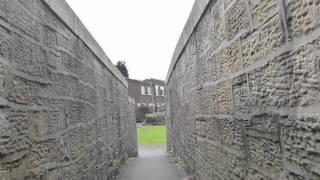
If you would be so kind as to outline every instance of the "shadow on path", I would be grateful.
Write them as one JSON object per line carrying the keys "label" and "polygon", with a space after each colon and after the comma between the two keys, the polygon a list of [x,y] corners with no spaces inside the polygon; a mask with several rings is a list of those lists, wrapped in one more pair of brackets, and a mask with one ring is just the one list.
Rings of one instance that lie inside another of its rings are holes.
{"label": "shadow on path", "polygon": [[121,171],[117,180],[182,180],[182,177],[180,177],[177,167],[172,163],[170,161],[168,156],[166,152],[166,145],[139,145],[139,157],[134,159],[130,159],[125,167],[123,167]]}

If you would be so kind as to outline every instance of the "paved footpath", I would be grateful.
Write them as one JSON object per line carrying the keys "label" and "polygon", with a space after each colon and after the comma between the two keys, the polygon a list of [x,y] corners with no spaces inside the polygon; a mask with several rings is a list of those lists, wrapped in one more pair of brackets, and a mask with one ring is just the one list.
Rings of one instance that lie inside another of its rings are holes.
{"label": "paved footpath", "polygon": [[182,180],[176,167],[173,163],[171,163],[167,154],[166,153],[166,145],[139,145],[139,157],[134,159],[130,159],[127,164],[120,172],[119,176],[117,180]]}

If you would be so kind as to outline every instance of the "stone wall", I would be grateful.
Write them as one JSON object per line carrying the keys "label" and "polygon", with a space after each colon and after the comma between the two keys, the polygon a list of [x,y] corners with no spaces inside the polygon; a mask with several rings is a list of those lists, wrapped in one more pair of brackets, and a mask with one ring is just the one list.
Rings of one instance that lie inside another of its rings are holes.
{"label": "stone wall", "polygon": [[123,144],[128,147],[126,148],[128,153],[129,157],[137,157],[138,155],[137,133],[136,122],[136,117],[135,102],[133,98],[129,97],[128,116],[129,121],[130,119],[130,123],[123,122],[128,127],[123,128],[123,130],[122,134],[125,134],[127,137],[124,138],[125,142],[124,140]]}
{"label": "stone wall", "polygon": [[41,180],[48,179],[52,180],[111,179],[119,167],[119,162],[131,156],[137,155],[137,149],[135,131],[135,121],[132,101],[128,99],[127,82],[120,74],[64,0],[0,0],[0,180]]}
{"label": "stone wall", "polygon": [[166,114],[168,129],[168,149],[176,156],[180,157],[185,164],[187,171],[197,179],[205,180],[210,179],[245,179],[249,180],[266,179],[286,179],[291,180],[314,179],[320,179],[320,27],[320,0],[197,0],[177,46],[172,61],[167,77],[166,98]]}

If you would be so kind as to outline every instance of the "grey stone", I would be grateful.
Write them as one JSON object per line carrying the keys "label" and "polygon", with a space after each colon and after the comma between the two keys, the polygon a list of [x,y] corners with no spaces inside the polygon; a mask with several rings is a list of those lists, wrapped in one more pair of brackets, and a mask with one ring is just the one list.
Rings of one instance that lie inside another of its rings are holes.
{"label": "grey stone", "polygon": [[134,101],[128,97],[127,82],[111,63],[107,57],[76,16],[64,1],[20,0],[0,0],[0,14],[1,18],[0,27],[0,97],[1,102],[0,117],[0,178],[8,180],[15,179],[47,179],[54,180],[69,179],[113,179],[118,170],[115,162],[124,161],[131,157],[137,156],[136,128],[135,121]]}
{"label": "grey stone", "polygon": [[[320,32],[318,15],[319,15],[320,0],[261,0],[219,0],[204,4],[204,8],[193,10],[188,21],[194,21],[192,14],[203,14],[191,24],[187,24],[178,43],[167,75],[166,86],[166,119],[168,130],[168,149],[181,159],[187,172],[196,180],[219,179],[244,179],[248,180],[267,179],[279,180],[320,179],[319,124],[320,78],[320,53],[319,48]],[[197,50],[192,49],[195,41]]]}

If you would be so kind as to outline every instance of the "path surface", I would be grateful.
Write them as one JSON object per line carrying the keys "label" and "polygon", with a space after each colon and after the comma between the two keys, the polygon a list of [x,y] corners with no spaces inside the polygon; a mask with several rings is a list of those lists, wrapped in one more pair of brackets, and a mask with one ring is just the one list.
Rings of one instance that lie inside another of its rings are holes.
{"label": "path surface", "polygon": [[169,158],[166,153],[166,145],[139,145],[139,157],[134,159],[129,160],[127,164],[120,172],[120,174],[117,180],[182,180],[175,165],[170,162]]}

